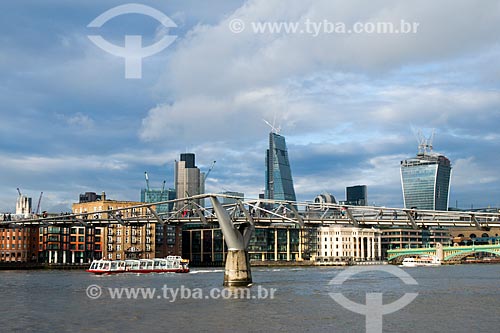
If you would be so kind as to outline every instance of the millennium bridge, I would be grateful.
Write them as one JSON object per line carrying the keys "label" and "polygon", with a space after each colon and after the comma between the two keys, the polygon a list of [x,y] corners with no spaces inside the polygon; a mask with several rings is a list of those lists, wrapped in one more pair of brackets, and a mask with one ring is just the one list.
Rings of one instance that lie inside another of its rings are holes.
{"label": "millennium bridge", "polygon": [[[487,229],[493,227],[500,227],[500,212],[442,211],[367,206],[353,206],[328,203],[289,201],[261,199],[243,199],[239,197],[219,194],[203,194],[180,199],[150,203],[126,207],[116,207],[99,211],[43,216],[34,215],[27,218],[18,218],[11,221],[0,221],[0,226],[28,226],[73,225],[94,226],[114,224],[129,225],[139,225],[149,223],[157,223],[166,224],[177,223],[218,224],[220,219],[214,207],[220,203],[220,198],[231,199],[233,203],[222,206],[229,216],[234,225],[249,224],[265,225],[274,224],[291,224],[301,226],[317,226],[334,224],[361,227],[409,227],[415,229],[430,227],[469,227],[477,229]],[[174,204],[174,209],[167,213],[157,213],[155,206]],[[202,203],[209,198],[212,204],[207,207]]]}

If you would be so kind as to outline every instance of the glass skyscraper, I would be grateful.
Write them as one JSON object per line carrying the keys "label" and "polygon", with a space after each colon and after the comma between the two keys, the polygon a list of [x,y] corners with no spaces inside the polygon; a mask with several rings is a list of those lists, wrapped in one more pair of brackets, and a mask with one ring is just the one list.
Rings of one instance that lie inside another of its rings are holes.
{"label": "glass skyscraper", "polygon": [[451,164],[449,159],[442,155],[424,152],[419,152],[415,158],[401,161],[401,175],[404,203],[405,208],[431,210],[448,210],[451,170]]}
{"label": "glass skyscraper", "polygon": [[269,149],[267,150],[266,161],[266,184],[265,195],[266,199],[270,199],[296,201],[296,197],[294,189],[290,165],[286,145],[285,138],[277,133],[271,132],[269,135]]}
{"label": "glass skyscraper", "polygon": [[[141,202],[148,203],[152,203],[156,202],[172,200],[176,199],[176,193],[174,189],[154,189],[141,189]],[[156,206],[156,212],[161,213],[165,213],[169,212],[173,210],[173,202],[168,204],[162,204]]]}

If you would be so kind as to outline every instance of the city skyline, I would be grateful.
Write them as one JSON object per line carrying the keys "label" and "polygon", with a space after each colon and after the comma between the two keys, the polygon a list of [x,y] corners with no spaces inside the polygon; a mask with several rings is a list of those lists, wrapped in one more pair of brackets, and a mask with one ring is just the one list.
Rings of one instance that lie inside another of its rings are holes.
{"label": "city skyline", "polygon": [[[238,191],[255,198],[264,190],[263,160],[267,146],[267,129],[261,119],[276,119],[286,137],[297,200],[309,200],[326,191],[341,199],[347,185],[366,184],[370,191],[369,204],[403,207],[399,169],[400,161],[414,155],[417,145],[411,128],[437,129],[436,148],[453,162],[453,174],[449,204],[460,208],[500,206],[500,177],[498,173],[500,142],[497,128],[500,121],[499,74],[495,64],[500,52],[497,42],[499,15],[497,2],[487,2],[480,7],[471,1],[448,1],[420,4],[391,1],[375,2],[369,6],[340,2],[292,1],[286,5],[261,1],[215,1],[208,4],[185,1],[142,1],[169,16],[178,28],[164,29],[156,21],[131,15],[115,18],[98,31],[111,42],[121,44],[125,34],[143,35],[144,45],[150,45],[165,35],[177,35],[177,40],[164,51],[142,60],[142,79],[125,80],[123,59],[104,53],[86,37],[97,30],[86,27],[91,21],[106,10],[123,3],[119,1],[87,1],[83,5],[54,0],[42,4],[36,1],[2,3],[0,26],[3,30],[0,89],[1,107],[0,140],[0,211],[14,211],[18,188],[35,200],[43,191],[42,210],[67,212],[80,193],[106,191],[110,197],[138,201],[145,169],[159,182],[165,179],[172,187],[174,162],[182,152],[191,151],[197,153],[199,170],[207,172],[213,159],[217,164],[206,183],[206,192]],[[297,34],[257,34],[250,31],[251,21],[297,21],[305,17],[315,21],[348,22],[360,20],[397,22],[403,19],[419,23],[418,34],[396,36],[371,34],[357,35],[323,34],[314,37]],[[236,34],[227,28],[232,18],[243,19],[248,29]],[[448,15],[456,7],[474,17],[482,17],[473,24],[458,15]]]}

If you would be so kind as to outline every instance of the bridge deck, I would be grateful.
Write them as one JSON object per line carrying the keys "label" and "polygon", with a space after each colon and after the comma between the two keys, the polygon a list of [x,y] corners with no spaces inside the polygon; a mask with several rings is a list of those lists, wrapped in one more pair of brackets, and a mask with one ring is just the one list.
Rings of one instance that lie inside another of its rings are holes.
{"label": "bridge deck", "polygon": [[[211,206],[206,208],[198,204],[199,200],[214,197],[223,197],[236,199],[237,203],[224,206],[235,223],[247,223],[249,219],[259,225],[280,224],[285,224],[305,226],[314,226],[328,224],[338,224],[365,227],[404,227],[419,228],[431,226],[436,227],[466,227],[481,228],[500,227],[500,214],[496,212],[435,211],[411,209],[364,206],[349,206],[334,204],[255,199],[244,200],[240,198],[217,194],[205,194],[181,199],[150,203],[124,208],[119,207],[115,209],[64,215],[56,215],[41,217],[33,215],[28,218],[22,218],[14,217],[13,221],[0,221],[0,225],[6,226],[71,225],[91,225],[95,226],[113,224],[141,224],[154,222],[165,223],[218,223],[217,218]],[[159,214],[154,211],[153,206],[176,203],[177,209],[167,214]],[[138,215],[137,210],[144,207],[149,208],[149,215]]]}

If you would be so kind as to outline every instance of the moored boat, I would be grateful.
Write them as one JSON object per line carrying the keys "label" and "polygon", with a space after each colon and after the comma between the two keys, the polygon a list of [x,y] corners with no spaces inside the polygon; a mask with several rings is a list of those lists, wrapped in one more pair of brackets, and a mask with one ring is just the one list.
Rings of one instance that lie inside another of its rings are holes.
{"label": "moored boat", "polygon": [[424,267],[428,266],[431,267],[435,266],[439,266],[441,265],[441,261],[438,257],[434,256],[429,256],[424,256],[412,257],[404,258],[404,259],[401,266],[404,267]]}
{"label": "moored boat", "polygon": [[134,273],[161,273],[165,272],[186,273],[190,272],[188,267],[189,261],[178,256],[169,256],[165,258],[130,260],[108,260],[102,259],[98,260],[94,260],[90,266],[86,271],[91,273],[98,274]]}

